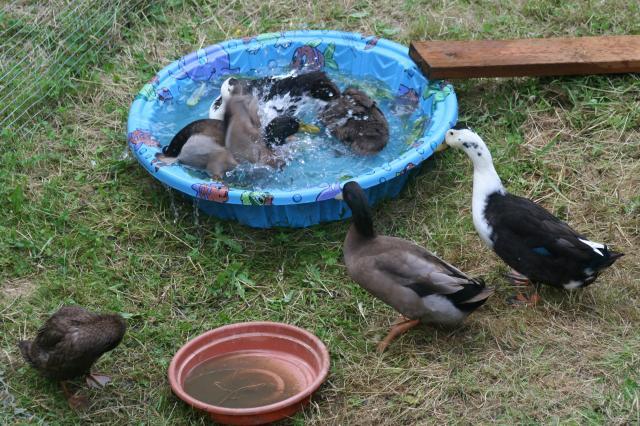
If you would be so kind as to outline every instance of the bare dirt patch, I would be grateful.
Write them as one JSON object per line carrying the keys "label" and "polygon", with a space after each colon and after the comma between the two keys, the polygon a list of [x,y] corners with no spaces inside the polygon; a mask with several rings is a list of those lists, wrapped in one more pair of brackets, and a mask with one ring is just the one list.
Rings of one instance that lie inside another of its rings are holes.
{"label": "bare dirt patch", "polygon": [[37,286],[35,282],[28,278],[17,278],[19,279],[8,280],[4,281],[0,287],[0,295],[4,298],[11,300],[16,299],[20,297],[29,297],[36,290]]}

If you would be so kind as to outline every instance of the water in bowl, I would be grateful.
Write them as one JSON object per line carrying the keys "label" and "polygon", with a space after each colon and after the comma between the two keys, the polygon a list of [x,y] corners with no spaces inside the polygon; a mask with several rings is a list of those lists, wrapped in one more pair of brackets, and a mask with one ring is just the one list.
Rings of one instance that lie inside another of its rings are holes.
{"label": "water in bowl", "polygon": [[[286,160],[287,164],[282,170],[275,170],[265,166],[248,164],[240,165],[223,179],[231,187],[259,191],[301,189],[316,186],[321,183],[329,183],[341,181],[370,172],[374,167],[381,166],[399,157],[422,133],[429,120],[418,107],[418,95],[414,92],[407,96],[396,95],[381,81],[370,78],[356,78],[349,74],[329,71],[328,76],[343,90],[351,85],[362,89],[374,99],[389,123],[390,134],[389,143],[381,152],[370,156],[362,156],[354,153],[344,144],[331,136],[318,120],[318,112],[324,103],[314,99],[306,98],[298,104],[297,117],[306,123],[317,125],[322,131],[318,134],[297,133],[292,141],[276,149],[277,154]],[[194,82],[184,85],[181,93],[169,101],[158,103],[154,115],[154,127],[152,131],[163,146],[168,144],[176,133],[183,127],[194,120],[208,117],[208,109],[219,93],[220,85],[224,79],[208,83]],[[262,104],[260,109],[261,121],[264,127],[275,115],[273,105],[281,109],[289,105],[288,95]],[[197,100],[194,104],[194,93]]]}
{"label": "water in bowl", "polygon": [[207,404],[229,408],[250,408],[269,405],[286,399],[302,391],[307,384],[307,377],[310,373],[304,370],[300,363],[293,363],[291,359],[280,357],[271,353],[267,354],[255,351],[244,351],[225,355],[211,359],[202,363],[192,370],[185,380],[184,389],[192,397]]}

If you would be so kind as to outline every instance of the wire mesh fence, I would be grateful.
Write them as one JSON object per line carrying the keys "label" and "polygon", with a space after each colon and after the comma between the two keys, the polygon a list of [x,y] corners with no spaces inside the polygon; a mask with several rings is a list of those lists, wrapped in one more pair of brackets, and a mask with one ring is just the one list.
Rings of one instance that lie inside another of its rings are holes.
{"label": "wire mesh fence", "polygon": [[95,66],[99,65],[102,59],[120,43],[122,34],[135,15],[143,11],[149,2],[142,0],[133,1],[119,0],[112,1],[106,0],[51,0],[45,1],[17,0],[3,5],[0,14],[0,128],[3,132],[32,131],[41,122],[50,118],[60,100],[74,91],[77,85],[74,78],[82,75]]}

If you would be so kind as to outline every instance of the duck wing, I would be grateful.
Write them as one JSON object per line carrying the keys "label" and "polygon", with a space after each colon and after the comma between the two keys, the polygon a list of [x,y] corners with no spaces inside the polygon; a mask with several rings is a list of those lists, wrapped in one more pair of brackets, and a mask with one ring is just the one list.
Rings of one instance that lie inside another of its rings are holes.
{"label": "duck wing", "polygon": [[435,256],[423,248],[409,241],[393,237],[377,237],[384,240],[385,249],[369,257],[369,269],[374,276],[383,277],[387,281],[410,288],[420,294],[427,292],[431,294],[453,294],[463,289],[463,285],[473,281],[463,273]]}
{"label": "duck wing", "polygon": [[[412,244],[412,255],[421,259],[417,263],[422,266],[422,271],[427,271],[427,275],[405,286],[417,294],[421,299],[429,300],[429,296],[436,295],[443,296],[462,312],[470,313],[484,304],[489,297],[494,293],[494,289],[486,287],[482,279],[472,278],[449,263],[441,259],[422,247]],[[441,290],[443,285],[446,291]],[[437,284],[437,289],[432,285]]]}
{"label": "duck wing", "polygon": [[340,92],[338,88],[328,77],[324,71],[313,71],[293,76],[282,78],[272,78],[268,83],[268,90],[264,97],[265,101],[277,96],[289,93],[291,97],[297,98],[307,94],[312,97],[326,101],[340,97]]}
{"label": "duck wing", "polygon": [[357,106],[362,112],[366,109],[371,108],[375,106],[375,101],[371,98],[364,92],[358,89],[353,87],[348,87],[343,93],[343,97],[348,97],[352,99],[353,104]]}
{"label": "duck wing", "polygon": [[[126,329],[126,325],[121,317],[114,315],[100,315],[88,312],[80,307],[69,307],[60,315],[56,316],[60,311],[49,320],[45,325],[46,330],[38,335],[36,339],[37,344],[48,345],[46,362],[40,367],[50,375],[62,378],[68,378],[86,373],[94,362],[104,353],[116,347],[120,342]],[[52,323],[56,323],[52,326],[46,327]]]}
{"label": "duck wing", "polygon": [[589,241],[574,230],[570,226],[553,215],[541,206],[526,198],[508,194],[492,194],[489,198],[485,212],[486,219],[492,227],[497,236],[497,241],[507,249],[510,244],[524,245],[529,251],[543,256],[556,257],[570,257],[576,260],[587,262],[595,256],[605,257],[606,248],[604,244],[594,243]]}
{"label": "duck wing", "polygon": [[66,342],[74,327],[75,320],[86,321],[92,315],[82,308],[75,306],[68,306],[62,308],[52,315],[38,331],[35,338],[28,347],[28,353],[25,357],[31,365],[50,376],[56,377],[63,374],[67,364],[66,349]]}
{"label": "duck wing", "polygon": [[183,147],[192,135],[198,134],[202,134],[212,138],[213,141],[222,146],[224,146],[224,124],[222,121],[213,119],[200,119],[188,124],[184,127],[174,136],[169,144],[162,148],[162,153],[168,157],[177,157],[180,153]]}

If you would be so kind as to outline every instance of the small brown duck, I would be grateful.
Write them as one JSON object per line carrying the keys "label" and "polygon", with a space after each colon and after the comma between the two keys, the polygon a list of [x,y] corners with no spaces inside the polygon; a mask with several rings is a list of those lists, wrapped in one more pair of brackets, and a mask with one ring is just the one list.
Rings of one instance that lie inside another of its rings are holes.
{"label": "small brown duck", "polygon": [[212,119],[201,119],[188,124],[175,135],[170,144],[164,147],[162,153],[157,153],[156,158],[164,164],[172,164],[176,162],[196,168],[206,170],[208,174],[214,178],[223,178],[227,172],[235,168],[238,163],[230,151],[224,147],[225,125],[223,121]]}
{"label": "small brown duck", "polygon": [[101,387],[110,381],[109,377],[90,373],[90,369],[101,355],[115,348],[121,341],[126,330],[126,322],[119,314],[100,314],[92,313],[79,306],[65,306],[52,315],[39,330],[35,339],[19,341],[18,345],[25,361],[45,376],[61,382],[62,389],[72,408],[80,408],[86,404],[86,399],[81,396],[71,394],[67,388],[65,381],[69,380],[85,374],[88,386]]}
{"label": "small brown duck", "polygon": [[252,96],[242,95],[233,96],[228,100],[224,115],[225,131],[225,146],[238,162],[244,162],[265,164],[275,168],[281,168],[284,164],[283,160],[275,156],[274,152],[270,149],[262,138],[261,129],[261,123],[258,114],[258,99]]}
{"label": "small brown duck", "polygon": [[162,154],[168,157],[178,157],[180,154],[184,146],[189,140],[192,135],[201,135],[206,136],[220,146],[224,146],[224,142],[225,126],[223,120],[211,119],[200,119],[190,123],[182,128],[172,139],[169,145],[162,147]]}
{"label": "small brown duck", "polygon": [[384,115],[373,100],[365,92],[350,86],[343,92],[341,96],[329,102],[321,113],[319,118],[329,130],[332,135],[349,146],[359,155],[371,155],[379,152],[387,145],[389,138],[389,128],[388,123]]}
{"label": "small brown duck", "polygon": [[495,290],[485,287],[483,280],[471,278],[453,266],[437,257],[425,249],[410,241],[394,237],[377,235],[374,229],[370,207],[365,193],[357,182],[352,181],[345,184],[342,191],[342,197],[352,211],[353,221],[344,243],[344,258],[348,273],[353,280],[370,293],[395,309],[405,317],[400,321],[395,323],[385,338],[378,344],[378,350],[382,353],[394,338],[422,322],[436,325],[451,326],[458,325],[473,311],[483,305]]}
{"label": "small brown duck", "polygon": [[[260,129],[255,127],[255,117],[252,113],[247,116],[247,122],[243,124],[241,119],[233,121],[233,128],[229,128],[230,121],[223,121],[215,119],[200,119],[188,124],[177,133],[169,144],[162,149],[162,153],[156,154],[156,158],[164,164],[169,165],[177,162],[196,168],[206,170],[211,177],[218,178],[223,178],[227,172],[233,170],[238,164],[230,150],[225,147],[226,139],[225,133],[231,129],[234,139],[230,141],[234,149],[244,145],[244,150],[253,145],[245,142],[255,140],[256,135],[260,133]],[[266,127],[259,139],[259,144],[271,148],[278,145],[283,145],[288,138],[299,131],[317,133],[319,129],[301,122],[297,118],[287,115],[283,115],[274,118]],[[244,140],[244,144],[238,142]]]}

